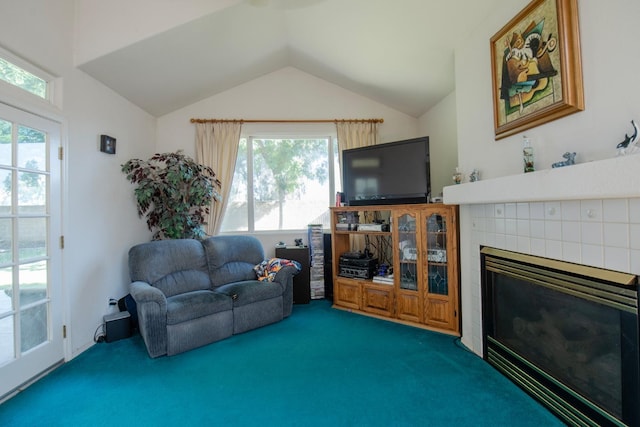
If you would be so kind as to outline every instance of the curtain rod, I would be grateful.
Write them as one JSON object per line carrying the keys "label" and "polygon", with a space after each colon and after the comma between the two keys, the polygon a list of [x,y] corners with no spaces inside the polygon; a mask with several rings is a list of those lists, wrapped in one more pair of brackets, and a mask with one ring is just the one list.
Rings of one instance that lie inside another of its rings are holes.
{"label": "curtain rod", "polygon": [[378,119],[343,119],[297,120],[280,120],[262,119],[258,120],[254,119],[203,119],[191,118],[190,123],[223,123],[227,122],[244,123],[340,123],[338,122],[347,123],[383,123],[384,121],[382,118]]}

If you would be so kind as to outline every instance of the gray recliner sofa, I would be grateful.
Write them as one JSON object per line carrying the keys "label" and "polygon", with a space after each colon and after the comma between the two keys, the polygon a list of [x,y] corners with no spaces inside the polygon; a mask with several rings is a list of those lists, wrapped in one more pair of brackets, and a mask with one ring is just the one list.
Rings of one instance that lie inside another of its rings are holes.
{"label": "gray recliner sofa", "polygon": [[270,281],[259,281],[254,267],[266,260],[261,243],[256,238],[249,236],[213,236],[202,241],[189,239],[152,241],[134,246],[129,250],[130,293],[136,304],[139,330],[151,357],[177,354],[247,331],[279,321],[291,314],[293,297],[293,277],[298,271],[297,267],[289,265],[280,268]]}

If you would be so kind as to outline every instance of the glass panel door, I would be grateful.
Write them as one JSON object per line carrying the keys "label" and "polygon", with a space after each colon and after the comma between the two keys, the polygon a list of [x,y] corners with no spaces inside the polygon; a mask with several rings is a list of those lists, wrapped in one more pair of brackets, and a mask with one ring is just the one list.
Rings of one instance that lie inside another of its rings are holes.
{"label": "glass panel door", "polygon": [[0,397],[6,394],[63,359],[63,347],[60,287],[60,248],[54,244],[60,234],[60,162],[57,157],[57,150],[60,144],[60,124],[55,122],[0,104],[0,375],[3,379],[0,386]]}
{"label": "glass panel door", "polygon": [[399,271],[399,283],[400,289],[411,290],[418,290],[419,277],[418,274],[418,251],[416,231],[416,214],[406,213],[399,216],[397,223],[398,231]]}
{"label": "glass panel door", "polygon": [[427,252],[428,274],[428,294],[448,295],[448,280],[447,257],[447,229],[446,218],[438,214],[433,214],[427,217]]}

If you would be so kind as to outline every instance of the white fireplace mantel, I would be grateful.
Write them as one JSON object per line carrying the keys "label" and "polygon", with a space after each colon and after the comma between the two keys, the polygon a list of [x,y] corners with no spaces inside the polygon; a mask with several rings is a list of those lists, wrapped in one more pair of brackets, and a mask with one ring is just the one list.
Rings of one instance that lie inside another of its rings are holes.
{"label": "white fireplace mantel", "polygon": [[568,200],[627,198],[640,197],[640,154],[635,154],[557,168],[517,175],[495,178],[445,187],[443,191],[443,202],[449,204],[471,204]]}

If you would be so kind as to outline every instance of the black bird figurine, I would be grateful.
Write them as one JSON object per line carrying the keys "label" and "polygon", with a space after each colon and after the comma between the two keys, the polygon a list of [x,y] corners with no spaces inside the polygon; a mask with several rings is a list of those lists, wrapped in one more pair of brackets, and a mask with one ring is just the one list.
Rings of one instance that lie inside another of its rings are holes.
{"label": "black bird figurine", "polygon": [[638,135],[638,127],[632,119],[631,123],[634,129],[634,132],[632,136],[628,136],[626,133],[624,141],[620,142],[617,146],[616,148],[619,149],[624,155],[625,150],[631,146],[636,142]]}

